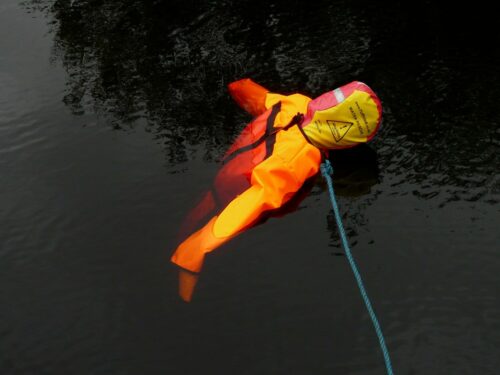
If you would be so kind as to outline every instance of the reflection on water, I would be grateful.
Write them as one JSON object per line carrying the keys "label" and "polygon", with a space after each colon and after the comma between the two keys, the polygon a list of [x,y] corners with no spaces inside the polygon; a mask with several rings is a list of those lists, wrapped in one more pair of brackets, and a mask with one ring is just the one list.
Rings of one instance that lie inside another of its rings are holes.
{"label": "reflection on water", "polygon": [[[244,2],[232,7],[230,2],[180,2],[176,3],[156,1],[74,1],[33,1],[33,6],[44,9],[52,23],[55,39],[54,58],[62,61],[68,73],[67,93],[63,99],[76,115],[93,110],[110,116],[109,122],[118,128],[131,124],[138,117],[146,116],[151,130],[165,146],[171,162],[178,162],[186,159],[188,146],[204,143],[209,157],[225,148],[244,121],[228,101],[226,86],[230,81],[249,75],[274,90],[290,92],[296,90],[319,93],[358,75],[363,62],[368,59],[369,36],[365,27],[351,27],[353,19],[342,17],[332,5],[320,13],[305,8],[298,3],[276,4],[259,8],[252,2]],[[338,58],[332,60],[330,51],[336,51]],[[306,22],[308,15],[314,23]]]}
{"label": "reflection on water", "polygon": [[[385,112],[385,129],[377,142],[384,170],[398,176],[391,184],[395,186],[422,183],[422,188],[412,193],[425,199],[441,195],[440,204],[460,199],[498,201],[500,182],[495,175],[500,164],[497,148],[500,142],[496,97],[500,94],[499,71],[488,49],[474,48],[460,40],[468,35],[462,30],[454,40],[456,21],[440,18],[446,9],[429,3],[407,11],[398,7],[374,8],[369,4],[325,1],[321,6],[310,7],[300,2],[276,2],[257,5],[254,1],[244,1],[236,6],[230,1],[215,2],[109,1],[26,1],[27,7],[44,10],[52,24],[55,41],[53,57],[63,62],[69,76],[64,101],[76,115],[93,110],[108,117],[111,125],[117,128],[133,126],[135,119],[143,117],[148,121],[148,128],[165,147],[169,162],[188,160],[193,145],[203,144],[208,158],[218,157],[246,121],[229,101],[225,84],[246,75],[278,92],[299,91],[312,96],[354,79],[363,79],[382,96]],[[489,31],[485,21],[478,32]]]}

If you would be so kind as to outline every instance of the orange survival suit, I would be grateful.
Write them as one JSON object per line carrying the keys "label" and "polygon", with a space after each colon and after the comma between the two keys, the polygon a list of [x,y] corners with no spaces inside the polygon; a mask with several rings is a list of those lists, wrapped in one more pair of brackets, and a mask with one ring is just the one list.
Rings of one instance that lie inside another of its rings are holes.
{"label": "orange survival suit", "polygon": [[[192,223],[207,218],[208,222],[179,245],[172,257],[171,261],[186,270],[196,273],[200,273],[205,255],[256,223],[264,213],[282,207],[298,191],[307,179],[317,174],[322,158],[322,150],[346,148],[368,141],[374,136],[380,125],[382,112],[380,100],[368,86],[360,82],[353,82],[326,93],[313,100],[301,94],[283,95],[272,93],[249,79],[243,79],[229,84],[229,91],[234,100],[244,109],[255,117],[240,134],[223,158],[223,166],[216,176],[213,189],[209,191],[195,209],[190,213],[188,222]],[[214,211],[217,203],[223,207],[221,212]],[[215,214],[210,218],[207,212]]]}

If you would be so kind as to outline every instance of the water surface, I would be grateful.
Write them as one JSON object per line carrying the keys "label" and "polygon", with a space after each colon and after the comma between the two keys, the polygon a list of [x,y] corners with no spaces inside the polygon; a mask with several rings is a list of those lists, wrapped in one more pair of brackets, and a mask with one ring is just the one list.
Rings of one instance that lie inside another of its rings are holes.
{"label": "water surface", "polygon": [[384,108],[384,125],[369,149],[333,156],[339,200],[352,248],[381,323],[397,374],[495,374],[500,364],[499,236],[500,162],[500,134],[498,104],[500,94],[499,39],[492,11],[442,7],[426,2],[408,9],[402,5],[372,5],[368,2],[326,1],[310,7],[298,2],[99,1],[4,0],[0,6],[0,368],[1,374],[384,374],[384,369],[376,338],[339,243],[323,182],[317,180],[297,211],[254,228],[209,256],[192,304],[185,304],[177,297],[177,272],[168,260],[176,245],[178,224],[217,171],[220,156],[249,119],[229,100],[226,83],[246,76],[279,93],[301,92],[313,97],[355,79],[367,82],[381,97]]}

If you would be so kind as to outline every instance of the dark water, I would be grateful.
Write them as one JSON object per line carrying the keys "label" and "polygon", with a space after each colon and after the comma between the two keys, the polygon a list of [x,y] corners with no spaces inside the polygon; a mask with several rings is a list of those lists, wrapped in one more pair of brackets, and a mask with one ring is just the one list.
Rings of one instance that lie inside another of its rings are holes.
{"label": "dark water", "polygon": [[382,98],[385,123],[369,149],[334,156],[339,200],[352,247],[384,331],[396,374],[498,374],[500,366],[500,236],[499,232],[500,168],[500,35],[494,11],[474,5],[461,8],[424,2],[407,9],[405,3],[381,5],[369,2],[279,2],[92,0],[81,1],[1,0],[0,15],[0,374],[381,374],[385,371],[377,340],[339,243],[323,184],[319,179],[297,211],[250,230],[208,257],[193,302],[185,305],[177,296],[177,271],[169,263],[180,221],[217,170],[217,160],[248,119],[228,98],[226,83],[247,76],[279,93],[301,92],[313,97],[355,79],[367,82]]}

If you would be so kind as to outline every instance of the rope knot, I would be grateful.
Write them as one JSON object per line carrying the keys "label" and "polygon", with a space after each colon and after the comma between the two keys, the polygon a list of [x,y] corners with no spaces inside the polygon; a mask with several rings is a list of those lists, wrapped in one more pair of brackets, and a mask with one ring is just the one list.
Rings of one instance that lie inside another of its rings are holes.
{"label": "rope knot", "polygon": [[322,163],[321,163],[320,167],[322,175],[326,178],[328,176],[333,175],[333,168],[331,165],[330,161],[327,159]]}

